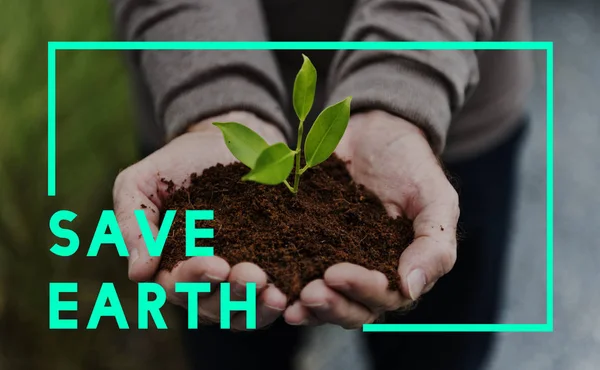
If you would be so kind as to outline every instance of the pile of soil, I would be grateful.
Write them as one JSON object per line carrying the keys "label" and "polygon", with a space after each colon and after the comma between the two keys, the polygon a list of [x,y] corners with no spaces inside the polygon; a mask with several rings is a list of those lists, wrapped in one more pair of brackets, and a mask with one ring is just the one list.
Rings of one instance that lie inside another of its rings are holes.
{"label": "pile of soil", "polygon": [[210,227],[214,229],[214,238],[209,245],[213,246],[215,255],[222,257],[232,266],[241,262],[253,262],[265,271],[271,280],[289,299],[290,303],[297,299],[303,287],[313,280],[321,278],[328,267],[341,262],[348,262],[383,272],[390,282],[389,289],[398,290],[397,270],[400,254],[413,240],[412,222],[401,218],[391,219],[377,198],[363,187],[353,182],[344,164],[339,158],[332,156],[326,162],[302,174],[298,195],[293,195],[284,185],[270,186],[239,180],[249,169],[242,164],[218,165],[207,169],[201,174],[191,174],[188,187],[175,189],[172,183],[164,208],[176,210],[177,214],[163,251],[160,268],[170,270],[185,258],[185,210],[190,209],[214,210],[215,219],[211,221],[197,221],[197,227]]}

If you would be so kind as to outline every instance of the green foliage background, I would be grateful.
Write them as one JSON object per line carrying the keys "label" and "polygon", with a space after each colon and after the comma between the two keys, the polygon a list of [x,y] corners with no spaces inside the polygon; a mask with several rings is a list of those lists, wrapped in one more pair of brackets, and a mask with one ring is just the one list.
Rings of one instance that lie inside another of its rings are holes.
{"label": "green foliage background", "polygon": [[[84,329],[101,282],[115,282],[131,327],[137,327],[136,286],[126,280],[126,262],[108,247],[96,258],[86,258],[85,253],[102,209],[112,209],[111,190],[117,172],[137,160],[137,153],[128,80],[121,55],[116,52],[96,51],[58,52],[57,60],[57,198],[46,198],[47,128],[47,40],[84,41],[110,40],[113,36],[108,0],[0,0],[0,142],[0,369],[148,369],[181,368],[181,353],[176,330],[118,330],[114,321],[102,320],[98,331],[52,331],[48,329],[48,283],[52,281],[75,281],[79,283],[79,294],[66,296],[79,302],[79,327]],[[73,258],[60,258],[49,254],[49,247],[57,241],[48,230],[50,215],[60,209],[68,209],[78,214],[75,224],[81,239],[80,251]],[[176,322],[167,316],[167,324],[172,328]]]}

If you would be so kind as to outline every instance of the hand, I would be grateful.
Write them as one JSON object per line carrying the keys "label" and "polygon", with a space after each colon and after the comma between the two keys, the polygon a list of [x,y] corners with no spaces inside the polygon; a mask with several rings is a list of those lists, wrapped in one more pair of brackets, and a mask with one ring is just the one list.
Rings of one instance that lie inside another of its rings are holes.
{"label": "hand", "polygon": [[[221,132],[212,122],[236,121],[244,124],[256,131],[270,144],[286,140],[275,126],[263,122],[253,115],[245,112],[233,112],[229,114],[209,119],[192,126],[186,133],[176,138],[159,150],[120,173],[115,182],[113,191],[114,209],[129,252],[129,278],[135,282],[147,281],[154,277],[160,261],[159,257],[150,257],[143,240],[138,237],[141,233],[133,212],[141,208],[141,204],[147,205],[145,212],[155,238],[158,232],[159,212],[166,195],[166,186],[160,179],[165,178],[181,185],[193,172],[200,173],[205,169],[220,163],[225,165],[232,163],[236,160],[225,145]],[[230,267],[226,261],[219,257],[194,257],[179,264],[171,272],[159,271],[155,280],[166,290],[168,301],[185,307],[189,304],[197,304],[201,321],[218,322],[220,299],[218,283],[228,280],[231,284],[231,291],[242,299],[246,297],[245,282],[255,282],[257,295],[257,328],[270,324],[283,313],[287,302],[285,295],[272,285],[267,284],[267,275],[257,266],[250,263],[243,263]],[[187,302],[187,294],[174,292],[174,282],[211,282],[211,292],[201,295],[198,302]],[[234,313],[230,323],[233,330],[246,330],[246,313]]]}
{"label": "hand", "polygon": [[382,202],[391,217],[402,216],[414,220],[414,241],[401,255],[398,270],[401,292],[387,291],[388,280],[383,273],[347,263],[337,264],[326,271],[323,279],[313,281],[302,290],[300,300],[287,309],[284,315],[287,322],[291,324],[317,325],[323,323],[332,323],[347,328],[360,328],[362,324],[374,322],[383,312],[396,310],[411,303],[424,293],[430,290],[438,279],[450,271],[456,260],[456,230],[459,214],[458,195],[447,179],[423,132],[413,124],[379,110],[352,116],[345,134],[336,151],[337,155],[347,163],[347,167],[354,180],[371,190]]}

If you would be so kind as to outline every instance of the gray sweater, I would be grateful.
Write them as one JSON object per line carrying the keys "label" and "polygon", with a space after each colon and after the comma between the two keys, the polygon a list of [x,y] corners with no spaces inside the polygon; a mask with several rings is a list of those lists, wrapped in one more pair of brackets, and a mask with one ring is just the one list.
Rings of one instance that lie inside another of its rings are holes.
{"label": "gray sweater", "polygon": [[[177,51],[136,51],[129,54],[141,109],[142,136],[158,145],[181,133],[191,124],[205,118],[232,110],[247,110],[278,125],[292,141],[296,125],[290,103],[293,80],[302,60],[299,53],[304,52],[312,59],[319,73],[318,104],[313,110],[353,95],[352,110],[381,109],[410,120],[425,131],[435,152],[449,160],[472,157],[498,143],[515,129],[523,112],[532,77],[532,59],[529,51],[310,51]],[[261,41],[333,41],[340,40],[363,41],[464,41],[529,40],[529,2],[525,0],[234,0],[112,0],[120,38],[137,41]]]}

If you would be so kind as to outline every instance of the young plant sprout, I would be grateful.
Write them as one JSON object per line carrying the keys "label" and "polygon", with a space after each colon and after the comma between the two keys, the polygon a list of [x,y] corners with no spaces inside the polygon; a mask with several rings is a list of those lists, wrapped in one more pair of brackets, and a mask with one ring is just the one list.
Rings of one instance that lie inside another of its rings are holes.
{"label": "young plant sprout", "polygon": [[[309,58],[303,55],[304,60],[301,68],[296,77],[293,92],[293,106],[299,120],[297,146],[295,150],[291,150],[286,144],[282,142],[270,145],[258,134],[244,125],[234,122],[218,122],[212,123],[222,131],[227,147],[236,158],[251,170],[241,179],[269,185],[276,185],[284,183],[294,195],[298,192],[300,177],[306,170],[323,162],[329,158],[339,143],[347,127],[350,115],[350,108],[351,96],[324,109],[316,119],[304,143],[305,166],[301,169],[302,146],[304,123],[313,105],[317,79],[317,72]],[[295,164],[295,172],[293,186],[287,180]]]}

